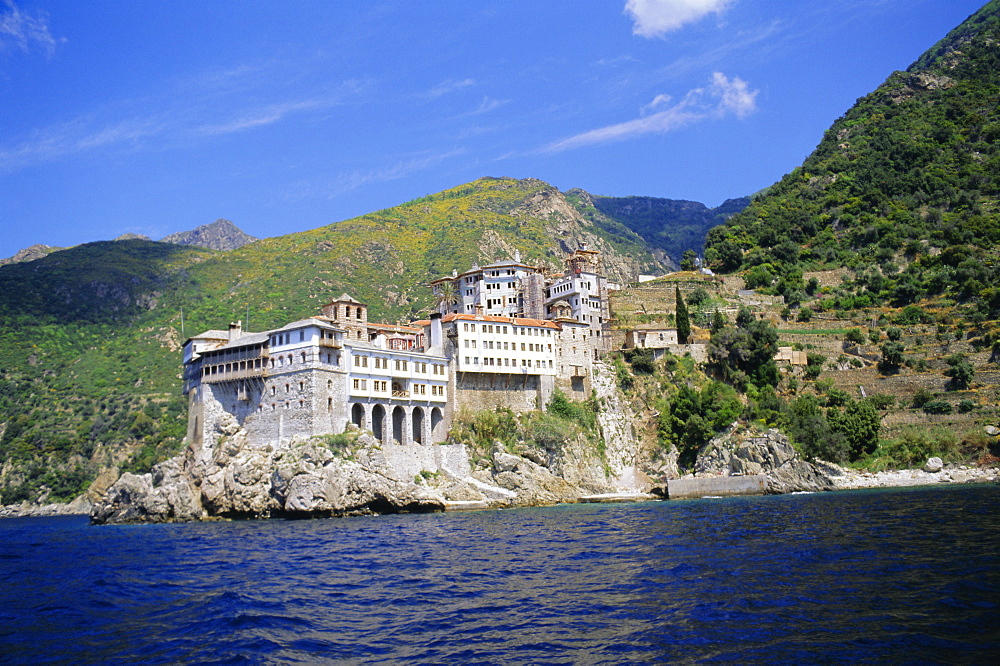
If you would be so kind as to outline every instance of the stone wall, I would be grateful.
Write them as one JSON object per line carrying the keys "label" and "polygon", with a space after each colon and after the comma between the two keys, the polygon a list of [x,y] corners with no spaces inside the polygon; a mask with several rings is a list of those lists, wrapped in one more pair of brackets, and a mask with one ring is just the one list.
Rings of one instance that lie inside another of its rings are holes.
{"label": "stone wall", "polygon": [[467,451],[464,445],[450,445],[418,446],[382,445],[381,451],[387,462],[401,479],[408,479],[418,475],[422,471],[436,472],[445,471],[459,478],[466,478],[470,473],[470,466]]}
{"label": "stone wall", "polygon": [[548,402],[555,385],[555,377],[540,375],[523,375],[480,373],[457,373],[454,385],[454,404],[458,411],[467,410],[472,411],[491,410],[500,407],[506,407],[518,412],[538,409]]}

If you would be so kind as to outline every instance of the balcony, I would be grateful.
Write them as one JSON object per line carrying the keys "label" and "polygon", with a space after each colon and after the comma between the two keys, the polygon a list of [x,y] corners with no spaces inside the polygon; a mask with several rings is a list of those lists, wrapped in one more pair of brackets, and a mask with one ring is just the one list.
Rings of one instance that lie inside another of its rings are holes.
{"label": "balcony", "polygon": [[220,383],[230,381],[237,381],[251,379],[263,378],[267,376],[265,368],[251,368],[249,369],[243,369],[220,372],[202,376],[202,383]]}
{"label": "balcony", "polygon": [[410,397],[410,392],[402,390],[395,390],[395,388],[392,392],[392,398],[407,399]]}
{"label": "balcony", "polygon": [[321,338],[318,343],[320,347],[336,349],[342,349],[342,344],[341,340],[335,339]]}

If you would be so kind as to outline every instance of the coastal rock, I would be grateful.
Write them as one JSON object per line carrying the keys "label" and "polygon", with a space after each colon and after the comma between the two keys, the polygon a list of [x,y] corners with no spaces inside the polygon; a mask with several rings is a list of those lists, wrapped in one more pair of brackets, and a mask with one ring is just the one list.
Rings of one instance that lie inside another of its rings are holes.
{"label": "coastal rock", "polygon": [[[213,516],[235,518],[257,518],[275,516],[365,515],[384,513],[443,511],[445,499],[438,493],[397,476],[370,436],[364,435],[358,438],[359,449],[353,452],[357,460],[345,460],[315,440],[296,441],[276,449],[266,445],[253,445],[237,432],[218,445],[208,458],[190,450],[155,467],[152,473],[143,475],[123,474],[91,512],[93,523],[164,522],[198,520]],[[470,490],[475,499],[481,499],[481,494]]]}
{"label": "coastal rock", "polygon": [[515,504],[528,505],[554,504],[559,502],[574,501],[582,494],[580,489],[540,465],[525,458],[504,452],[498,445],[492,451],[493,470],[492,481],[498,486],[516,493]]}
{"label": "coastal rock", "polygon": [[762,434],[742,434],[731,428],[726,432],[714,439],[700,451],[695,464],[696,475],[752,475],[763,474],[768,477],[768,492],[775,494],[794,492],[832,490],[835,486],[828,476],[817,466],[799,459],[787,436],[774,429]]}
{"label": "coastal rock", "polygon": [[181,460],[174,458],[154,467],[154,472],[141,475],[124,473],[111,488],[103,500],[95,504],[91,512],[91,521],[96,524],[111,523],[191,521],[205,516],[197,495],[186,480],[178,472]]}
{"label": "coastal rock", "polygon": [[943,467],[943,463],[940,457],[930,457],[926,463],[923,468],[924,471],[930,473],[936,473],[941,471]]}

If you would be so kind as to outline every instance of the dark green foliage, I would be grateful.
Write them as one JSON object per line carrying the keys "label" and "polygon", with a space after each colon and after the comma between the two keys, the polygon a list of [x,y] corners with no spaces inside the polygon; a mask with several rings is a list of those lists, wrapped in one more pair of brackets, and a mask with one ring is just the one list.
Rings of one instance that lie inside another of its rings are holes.
{"label": "dark green foliage", "polygon": [[708,302],[711,298],[711,296],[706,289],[702,287],[698,287],[689,294],[686,300],[686,304],[697,308]]}
{"label": "dark green foliage", "polygon": [[675,325],[677,329],[678,341],[682,344],[687,344],[690,336],[691,330],[690,318],[687,307],[681,294],[679,287],[675,287],[675,298],[676,302],[675,321]]}
{"label": "dark green foliage", "polygon": [[[672,258],[682,257],[686,251],[696,251],[704,246],[706,232],[712,227],[721,223],[747,206],[749,199],[745,198],[728,200],[717,208],[710,209],[699,203],[649,197],[614,197],[592,196],[593,205],[601,214],[638,234],[651,247],[663,250]],[[718,254],[734,250],[737,255],[741,255],[738,247],[716,249]],[[732,262],[734,257],[727,254],[722,260]]]}
{"label": "dark green foliage", "polygon": [[[852,267],[868,277],[855,283],[853,298],[867,298],[871,304],[914,305],[928,294],[942,294],[959,301],[973,303],[981,311],[996,317],[1000,308],[1000,265],[997,248],[1000,238],[1000,16],[1000,3],[991,1],[905,71],[892,73],[885,83],[837,120],[803,164],[753,200],[748,208],[707,234],[705,257],[717,271],[747,270],[747,288],[768,287],[767,272],[778,278],[794,268]],[[907,263],[901,271],[896,257],[905,255]]]}
{"label": "dark green foliage", "polygon": [[689,467],[694,463],[699,449],[706,444],[714,435],[727,427],[741,415],[743,407],[736,390],[718,381],[713,381],[701,390],[684,385],[680,387],[668,410],[661,413],[658,429],[661,439],[674,443],[680,453],[678,461],[681,466]]}
{"label": "dark green foliage", "polygon": [[973,400],[965,398],[959,401],[957,408],[958,413],[968,413],[972,411],[976,408],[976,404]]}
{"label": "dark green foliage", "polygon": [[893,326],[886,329],[886,333],[889,340],[892,341],[897,342],[901,340],[902,332],[900,328]]}
{"label": "dark green foliage", "polygon": [[867,454],[874,452],[878,445],[881,425],[881,416],[873,405],[867,400],[851,401],[845,405],[843,410],[831,410],[828,415],[832,430],[841,434],[848,445],[850,460],[856,460]]}
{"label": "dark green foliage", "polygon": [[861,330],[857,328],[852,328],[847,330],[844,336],[845,341],[859,345],[865,343],[865,337]]}
{"label": "dark green foliage", "polygon": [[920,388],[914,395],[911,402],[912,407],[918,409],[923,407],[933,399],[933,395],[924,388]]}
{"label": "dark green foliage", "polygon": [[882,357],[879,363],[879,368],[881,372],[886,373],[896,372],[904,361],[904,353],[905,349],[902,343],[893,341],[887,341],[881,347],[881,353]]}
{"label": "dark green foliage", "polygon": [[696,269],[695,262],[698,254],[693,250],[689,249],[684,251],[680,265],[681,271],[692,271]]}
{"label": "dark green foliage", "polygon": [[737,327],[726,327],[718,331],[713,331],[709,347],[709,355],[713,366],[721,378],[739,388],[744,388],[749,383],[758,387],[769,386],[776,386],[779,380],[778,369],[773,359],[777,349],[778,334],[776,330],[765,321],[754,319],[749,310],[742,307],[737,316]]}
{"label": "dark green foliage", "polygon": [[785,429],[805,457],[810,460],[819,459],[840,463],[848,462],[850,454],[849,445],[842,433],[832,428],[815,395],[805,395],[797,398],[790,403],[783,420]]}
{"label": "dark green foliage", "polygon": [[889,409],[896,403],[896,399],[893,396],[879,393],[871,396],[868,399],[876,409]]}
{"label": "dark green foliage", "polygon": [[945,375],[951,378],[948,383],[949,390],[964,390],[968,388],[975,374],[974,368],[964,355],[958,354],[945,359],[950,367],[945,371]]}
{"label": "dark green foliage", "polygon": [[654,373],[655,369],[653,350],[648,348],[634,348],[623,351],[623,357],[632,367],[633,373],[640,374],[650,375]]}
{"label": "dark green foliage", "polygon": [[934,399],[924,404],[922,408],[925,413],[932,414],[950,414],[953,409],[952,405],[949,401],[941,399]]}

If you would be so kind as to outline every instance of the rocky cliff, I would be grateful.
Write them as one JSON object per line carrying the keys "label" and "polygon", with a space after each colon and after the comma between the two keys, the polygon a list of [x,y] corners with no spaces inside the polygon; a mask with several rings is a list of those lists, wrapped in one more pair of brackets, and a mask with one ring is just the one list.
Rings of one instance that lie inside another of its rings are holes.
{"label": "rocky cliff", "polygon": [[767,491],[771,494],[806,491],[810,492],[837,489],[832,480],[823,472],[822,468],[800,459],[787,436],[774,429],[762,433],[751,430],[746,432],[734,426],[707,444],[699,452],[695,465],[695,475],[766,475],[768,479]]}
{"label": "rocky cliff", "polygon": [[584,495],[615,490],[615,483],[597,483],[593,476],[572,468],[563,470],[572,482],[541,462],[508,452],[499,444],[472,471],[464,445],[418,446],[385,446],[368,434],[353,429],[341,436],[312,438],[279,445],[251,442],[240,429],[219,439],[216,445],[199,451],[191,448],[178,456],[155,466],[150,474],[123,474],[91,512],[93,523],[163,522],[190,521],[220,518],[318,517],[444,511],[448,506],[504,507],[541,505],[575,501]]}
{"label": "rocky cliff", "polygon": [[229,220],[219,219],[210,224],[200,226],[193,230],[171,234],[163,238],[161,242],[183,245],[197,246],[219,251],[227,251],[237,249],[255,241],[259,239],[245,233]]}

